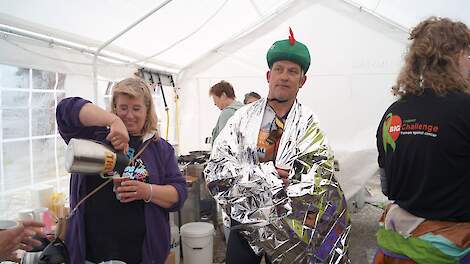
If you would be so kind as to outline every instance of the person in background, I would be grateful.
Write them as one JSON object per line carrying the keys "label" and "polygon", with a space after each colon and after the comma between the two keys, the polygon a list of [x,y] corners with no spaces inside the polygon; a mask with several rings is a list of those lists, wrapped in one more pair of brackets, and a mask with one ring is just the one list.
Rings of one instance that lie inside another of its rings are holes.
{"label": "person in background", "polygon": [[397,99],[385,112],[377,129],[378,162],[383,181],[383,191],[392,202],[387,208],[380,221],[381,227],[377,234],[378,249],[373,263],[379,264],[396,263],[470,263],[470,76],[470,31],[467,25],[445,18],[431,17],[421,22],[411,31],[410,38],[411,42],[405,58],[405,63],[392,90]]}
{"label": "person in background", "polygon": [[260,99],[261,99],[261,97],[258,93],[254,92],[250,92],[250,93],[245,94],[244,99],[244,104],[248,104],[256,101]]}
{"label": "person in background", "polygon": [[212,86],[209,91],[209,96],[211,96],[213,100],[215,105],[222,111],[212,132],[212,142],[214,142],[219,134],[222,130],[229,119],[237,110],[243,106],[243,104],[236,100],[236,99],[233,87],[229,82],[223,80],[218,83]]}
{"label": "person in background", "polygon": [[230,120],[213,145],[211,157],[204,171],[207,184],[211,192],[231,219],[231,227],[226,254],[226,263],[259,264],[264,254],[266,263],[349,263],[347,252],[347,235],[350,229],[349,216],[343,193],[334,176],[332,152],[314,114],[297,100],[297,94],[307,80],[306,73],[310,65],[310,55],[307,47],[302,43],[294,39],[292,31],[288,39],[276,41],[267,52],[266,58],[269,69],[266,74],[269,91],[266,99],[261,99],[238,110]]}
{"label": "person in background", "polygon": [[39,241],[32,238],[35,236],[39,236],[46,237],[39,229],[45,226],[41,223],[33,221],[21,221],[17,227],[10,229],[0,231],[0,262],[9,260],[10,261],[18,261],[16,254],[16,251],[19,249],[27,251],[33,249],[34,246],[40,246],[42,243]]}
{"label": "person in background", "polygon": [[[58,104],[56,115],[59,133],[67,144],[72,137],[98,141],[113,147],[118,151],[126,151],[128,158],[134,161],[124,170],[123,177],[129,177],[129,181],[124,181],[113,191],[113,184],[108,184],[85,201],[69,219],[66,236],[66,243],[72,263],[98,263],[111,260],[119,260],[129,264],[148,263],[163,264],[169,253],[170,245],[170,233],[169,212],[177,211],[181,208],[187,196],[186,183],[178,168],[174,151],[171,145],[159,136],[156,129],[157,118],[150,90],[147,84],[140,79],[128,78],[117,83],[113,88],[110,113],[84,99],[77,97],[65,98]],[[90,175],[72,174],[70,184],[70,208],[74,208],[81,199],[106,181],[98,175]]]}

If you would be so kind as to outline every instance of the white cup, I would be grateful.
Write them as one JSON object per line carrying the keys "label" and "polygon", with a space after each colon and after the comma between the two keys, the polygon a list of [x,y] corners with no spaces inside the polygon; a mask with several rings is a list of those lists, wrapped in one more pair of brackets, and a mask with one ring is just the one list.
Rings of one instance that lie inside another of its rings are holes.
{"label": "white cup", "polygon": [[21,264],[34,264],[39,262],[39,259],[42,253],[42,251],[38,252],[25,252],[22,257]]}
{"label": "white cup", "polygon": [[42,223],[46,226],[45,227],[44,231],[47,232],[51,231],[52,227],[52,221],[53,223],[52,217],[47,207],[38,207],[40,208],[32,209],[25,209],[18,212],[18,220],[23,221],[34,221]]}
{"label": "white cup", "polygon": [[128,177],[113,177],[113,181],[114,185],[113,190],[114,191],[116,195],[116,199],[120,200],[121,198],[118,192],[117,193],[117,188],[121,186],[122,184],[122,182],[130,180],[130,178]]}
{"label": "white cup", "polygon": [[11,220],[0,220],[0,231],[2,230],[6,230],[15,228],[19,225],[18,222]]}
{"label": "white cup", "polygon": [[34,220],[35,221],[39,222],[44,223],[45,217],[45,215],[49,213],[49,209],[46,207],[40,207],[33,210]]}
{"label": "white cup", "polygon": [[44,224],[44,232],[48,233],[53,230],[52,229],[53,221],[52,216],[47,207],[41,207],[34,210],[34,220],[38,222],[40,222]]}
{"label": "white cup", "polygon": [[35,219],[35,215],[34,214],[33,209],[25,209],[18,212],[18,220],[23,221],[31,221]]}

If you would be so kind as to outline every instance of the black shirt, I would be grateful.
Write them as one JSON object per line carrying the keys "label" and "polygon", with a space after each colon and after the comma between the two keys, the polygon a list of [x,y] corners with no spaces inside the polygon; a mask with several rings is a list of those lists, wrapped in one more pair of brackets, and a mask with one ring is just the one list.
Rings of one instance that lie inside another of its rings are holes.
{"label": "black shirt", "polygon": [[[110,260],[120,260],[129,264],[142,263],[142,254],[143,242],[146,232],[144,214],[144,202],[141,200],[128,203],[122,203],[116,198],[116,194],[113,190],[113,184],[110,183],[85,202],[85,224],[86,246],[86,259],[95,263]],[[106,180],[96,175],[88,175],[86,181],[86,186],[88,194]],[[139,137],[130,136],[128,157],[130,158],[137,153],[142,144],[142,139]]]}
{"label": "black shirt", "polygon": [[413,214],[427,219],[466,222],[470,221],[470,95],[465,93],[453,92],[443,96],[436,95],[431,89],[426,89],[422,96],[408,95],[391,105],[384,115],[377,131],[377,146],[379,153],[378,163],[380,167],[385,169],[388,188],[389,199],[394,200],[401,207]]}

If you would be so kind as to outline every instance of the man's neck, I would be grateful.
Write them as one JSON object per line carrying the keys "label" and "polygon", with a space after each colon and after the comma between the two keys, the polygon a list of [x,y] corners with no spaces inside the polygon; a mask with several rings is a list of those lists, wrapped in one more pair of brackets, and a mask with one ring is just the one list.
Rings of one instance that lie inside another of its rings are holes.
{"label": "man's neck", "polygon": [[226,102],[225,100],[225,105],[224,109],[232,104],[235,100],[230,98],[227,98]]}
{"label": "man's neck", "polygon": [[276,101],[268,101],[268,105],[273,109],[277,116],[282,117],[283,117],[289,112],[295,101],[295,99],[291,100],[293,101],[289,101],[282,103],[280,103]]}

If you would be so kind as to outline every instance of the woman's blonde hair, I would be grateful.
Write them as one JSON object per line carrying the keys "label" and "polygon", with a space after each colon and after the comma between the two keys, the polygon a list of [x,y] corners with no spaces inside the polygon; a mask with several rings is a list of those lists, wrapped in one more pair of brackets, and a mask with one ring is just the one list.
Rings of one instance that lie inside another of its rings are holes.
{"label": "woman's blonde hair", "polygon": [[[143,98],[144,103],[147,111],[146,115],[146,119],[142,131],[142,135],[152,132],[157,132],[157,117],[151,93],[150,88],[146,82],[140,79],[134,78],[128,78],[119,82],[114,86],[112,91],[111,110],[114,114],[117,114],[117,109],[116,102],[118,95],[126,95],[132,98]],[[155,134],[158,136],[158,133]]]}
{"label": "woman's blonde hair", "polygon": [[392,89],[394,95],[403,96],[407,94],[421,95],[426,87],[435,91],[438,95],[443,95],[450,91],[455,91],[470,92],[470,83],[466,76],[462,76],[459,70],[458,60],[458,56],[460,52],[470,49],[470,30],[463,22],[455,22],[447,18],[430,17],[417,25],[412,31],[410,35],[411,44],[405,58],[405,63],[398,77],[397,83]]}

